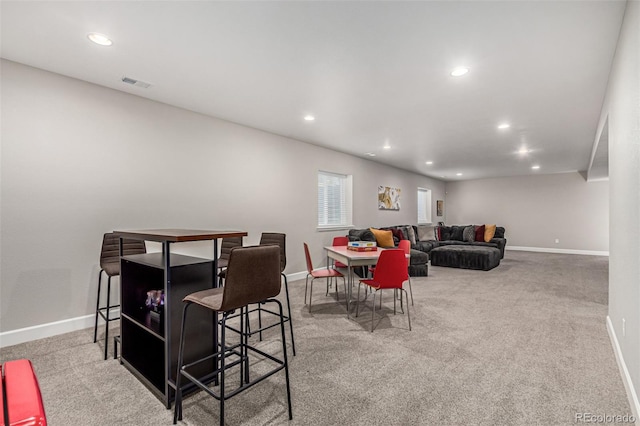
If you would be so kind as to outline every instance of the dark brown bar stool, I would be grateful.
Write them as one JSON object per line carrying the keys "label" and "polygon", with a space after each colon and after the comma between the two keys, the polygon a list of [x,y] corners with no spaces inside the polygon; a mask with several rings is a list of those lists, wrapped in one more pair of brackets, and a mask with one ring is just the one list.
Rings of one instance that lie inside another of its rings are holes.
{"label": "dark brown bar stool", "polygon": [[[100,267],[97,296],[94,332],[94,344],[97,340],[98,318],[102,317],[105,322],[104,355],[104,359],[107,360],[109,323],[120,318],[119,316],[111,317],[111,310],[120,307],[120,304],[111,305],[110,295],[111,283],[111,277],[120,275],[119,237],[111,233],[104,233],[100,259]],[[146,247],[144,241],[125,239],[123,242],[123,255],[141,254],[146,253]],[[106,302],[106,306],[101,306],[101,280],[103,271],[108,276],[107,287]]]}
{"label": "dark brown bar stool", "polygon": [[[284,280],[284,284],[287,306],[287,316],[285,316],[285,321],[289,322],[293,355],[296,356],[295,344],[292,320],[288,287],[288,281],[284,271],[286,267],[286,234],[282,233],[262,232],[259,245],[277,245],[280,249],[280,269],[281,275]],[[273,325],[263,328],[261,322],[259,325],[260,331],[272,327]],[[274,312],[267,310],[261,309],[261,311],[265,311],[272,314],[278,315]],[[262,339],[262,334],[260,334],[260,339]]]}
{"label": "dark brown bar stool", "polygon": [[[226,275],[224,287],[205,290],[193,293],[185,297],[181,330],[176,379],[176,391],[174,423],[182,419],[182,393],[181,380],[183,376],[211,396],[220,401],[220,425],[224,426],[224,405],[225,401],[281,370],[285,371],[286,385],[289,419],[292,420],[292,411],[283,309],[282,304],[275,298],[281,291],[280,260],[280,249],[275,246],[254,246],[252,247],[237,247],[231,250]],[[218,352],[200,359],[183,365],[187,311],[192,304],[221,313]],[[283,358],[279,359],[248,344],[248,334],[244,312],[249,304],[274,302],[278,307],[282,342]],[[261,360],[261,364],[269,360],[276,364],[275,368],[249,381],[249,350],[267,359]],[[240,343],[228,346],[225,340],[226,320],[234,315],[235,310],[240,310]],[[226,370],[236,365],[240,366],[240,385],[232,391],[225,389],[225,376]],[[189,371],[210,364],[213,359],[213,372],[197,377]],[[217,386],[209,387],[208,382],[216,383],[217,378]]]}
{"label": "dark brown bar stool", "polygon": [[228,237],[222,239],[220,254],[217,265],[218,267],[218,280],[219,278],[218,286],[221,286],[224,278],[226,277],[226,271],[231,250],[236,247],[243,245],[242,237]]}
{"label": "dark brown bar stool", "polygon": [[[262,232],[259,245],[277,245],[280,249],[280,267],[281,275],[284,280],[285,291],[287,306],[287,314],[284,318],[284,322],[289,322],[293,355],[296,355],[293,327],[291,315],[290,302],[288,287],[288,281],[284,271],[286,267],[286,234],[282,233]],[[247,310],[247,327],[249,337],[258,332],[261,341],[263,331],[273,327],[278,326],[278,323],[263,326],[262,319],[262,311],[276,316],[279,314],[264,308],[259,304],[255,308]],[[259,325],[257,330],[252,330],[251,325],[249,321],[248,314],[255,311],[258,311],[258,317]],[[229,329],[236,332],[241,332],[236,327],[228,326]],[[226,271],[221,271],[220,276],[224,277]]]}

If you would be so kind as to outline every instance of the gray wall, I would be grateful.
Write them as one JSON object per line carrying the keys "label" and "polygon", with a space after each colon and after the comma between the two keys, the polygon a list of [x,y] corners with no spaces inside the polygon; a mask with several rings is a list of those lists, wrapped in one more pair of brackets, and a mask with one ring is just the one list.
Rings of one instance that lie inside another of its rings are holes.
{"label": "gray wall", "polygon": [[580,173],[522,176],[446,183],[445,215],[447,224],[495,224],[505,227],[508,246],[548,249],[605,252],[609,251],[609,214],[608,209],[609,183],[605,181],[591,182],[587,183]]}
{"label": "gray wall", "polygon": [[[628,1],[627,7],[614,61],[601,117],[601,126],[608,117],[609,151],[610,213],[609,318],[630,378],[637,394],[640,388],[640,199],[640,1]],[[622,329],[623,319],[626,320],[626,333]]]}
{"label": "gray wall", "polygon": [[[88,315],[94,311],[101,235],[115,229],[183,228],[202,229],[238,229],[250,232],[244,243],[257,244],[261,231],[287,232],[289,274],[305,270],[302,242],[309,242],[317,267],[324,261],[323,245],[328,245],[334,235],[344,235],[346,231],[316,232],[317,174],[318,169],[354,175],[354,225],[361,227],[417,223],[416,193],[418,186],[433,189],[433,200],[444,198],[444,183],[380,164],[173,107],[95,85],[3,60],[2,65],[1,252],[0,301],[0,332]],[[403,190],[401,211],[377,211],[377,185],[397,186]],[[181,251],[212,256],[209,245],[194,244],[182,247]]]}

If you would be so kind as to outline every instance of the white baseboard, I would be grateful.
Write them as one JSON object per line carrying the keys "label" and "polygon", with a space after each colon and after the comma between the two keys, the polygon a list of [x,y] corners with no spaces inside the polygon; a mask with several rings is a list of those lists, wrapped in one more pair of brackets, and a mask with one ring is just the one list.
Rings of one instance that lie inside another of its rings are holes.
{"label": "white baseboard", "polygon": [[507,250],[520,251],[543,252],[548,253],[571,254],[587,255],[600,256],[609,256],[609,251],[603,251],[581,250],[569,249],[547,248],[534,247],[512,246],[506,246],[505,249]]}
{"label": "white baseboard", "polygon": [[637,425],[640,418],[640,403],[634,385],[627,368],[621,350],[613,325],[609,316],[608,315],[606,320],[607,324],[607,329],[611,342],[619,369],[627,394],[628,399],[631,407],[632,413],[636,420]]}
{"label": "white baseboard", "polygon": [[[35,340],[75,331],[91,327],[95,325],[95,314],[92,314],[84,316],[23,328],[0,333],[0,348],[11,346]],[[286,275],[289,282],[306,278],[307,271],[290,274]],[[113,315],[118,315],[120,310],[112,310]],[[104,321],[100,320],[99,324],[104,324]]]}
{"label": "white baseboard", "polygon": [[48,323],[0,333],[0,348],[14,345],[70,332],[87,328],[94,326],[95,322],[95,314],[83,316],[64,320]]}
{"label": "white baseboard", "polygon": [[287,278],[288,282],[304,279],[306,278],[307,274],[306,270],[302,272],[295,273],[289,274],[287,274]]}

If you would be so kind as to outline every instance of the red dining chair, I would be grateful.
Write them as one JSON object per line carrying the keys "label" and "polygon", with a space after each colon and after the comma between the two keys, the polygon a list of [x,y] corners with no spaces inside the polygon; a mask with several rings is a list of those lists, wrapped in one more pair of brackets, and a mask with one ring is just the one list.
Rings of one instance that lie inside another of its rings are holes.
{"label": "red dining chair", "polygon": [[[347,303],[347,310],[348,308],[348,301],[346,285],[346,281],[343,274],[336,270],[331,268],[327,268],[314,270],[307,243],[303,243],[304,247],[307,267],[307,274],[305,284],[305,306],[307,302],[307,295],[308,277],[312,277],[310,290],[309,293],[309,313],[311,310],[312,299],[313,281],[317,278],[333,278],[342,277],[345,289],[345,299]],[[338,290],[338,286],[336,280],[336,296],[339,301]]]}
{"label": "red dining chair", "polygon": [[[401,240],[400,242],[399,240],[398,248],[404,250],[405,254],[410,256],[411,250],[411,242],[408,240]],[[408,276],[409,288],[410,289],[411,301],[412,307],[414,304],[412,290],[411,280],[410,276]]]}
{"label": "red dining chair", "polygon": [[[364,284],[375,291],[373,297],[371,331],[372,333],[374,329],[374,324],[376,295],[379,290],[392,289],[403,292],[406,298],[407,304],[407,312],[409,327],[411,331],[411,325],[408,302],[408,295],[406,291],[403,287],[403,283],[408,280],[408,263],[404,251],[400,249],[388,249],[381,253],[372,279],[360,279],[358,286],[358,290],[356,310],[356,318],[359,314],[360,284]],[[394,315],[396,312],[396,299],[394,296]]]}
{"label": "red dining chair", "polygon": [[[332,241],[332,246],[347,246],[349,241],[348,237],[344,236],[337,236],[339,237],[334,237]],[[333,260],[333,267],[334,269],[341,268],[348,268],[346,267],[348,266],[341,262]],[[329,280],[327,280],[327,284],[326,295],[328,295],[331,284]],[[336,285],[337,287],[337,283],[336,281]]]}
{"label": "red dining chair", "polygon": [[[348,237],[344,236],[334,237],[332,242],[332,246],[347,246],[349,241]],[[347,268],[347,265],[343,264],[342,262],[336,261],[334,263],[334,268]]]}

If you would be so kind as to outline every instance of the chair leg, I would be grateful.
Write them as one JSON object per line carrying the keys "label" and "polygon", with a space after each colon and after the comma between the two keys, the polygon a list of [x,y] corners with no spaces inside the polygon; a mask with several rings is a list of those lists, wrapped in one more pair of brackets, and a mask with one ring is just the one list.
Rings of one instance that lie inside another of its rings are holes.
{"label": "chair leg", "polygon": [[184,305],[181,326],[179,345],[176,380],[176,392],[174,408],[174,415],[173,424],[175,425],[178,420],[182,420],[182,397],[181,380],[182,374],[181,374],[184,352],[185,328],[187,309],[192,303],[189,302]]}
{"label": "chair leg", "polygon": [[296,356],[295,344],[291,313],[288,286],[288,281],[286,276],[283,272],[281,275],[283,276],[285,285],[285,289],[287,305],[288,313],[288,320],[290,328],[293,355]]}
{"label": "chair leg", "polygon": [[219,373],[220,381],[220,426],[224,426],[224,417],[225,395],[225,365],[226,345],[225,338],[226,324],[227,314],[226,311],[223,315],[220,334],[221,334],[220,339],[220,375]]}
{"label": "chair leg", "polygon": [[305,281],[305,295],[304,304],[307,305],[307,292],[308,282],[309,274],[307,274]]}
{"label": "chair leg", "polygon": [[98,289],[97,293],[96,312],[95,316],[94,337],[94,341],[92,342],[96,343],[97,341],[97,337],[98,319],[100,307],[101,284],[101,279],[103,270],[101,269],[99,273]]}
{"label": "chair leg", "polygon": [[407,313],[409,325],[409,329],[411,332],[411,324],[409,304],[409,300],[407,292],[403,288],[403,290],[405,294],[407,306]]}
{"label": "chair leg", "polygon": [[312,298],[313,288],[313,284],[315,279],[316,278],[312,277],[311,282],[309,296],[309,313],[311,312]]}
{"label": "chair leg", "polygon": [[412,290],[411,278],[409,277],[408,281],[409,283],[409,287],[411,295],[411,303],[412,307],[414,305],[414,301],[413,297]]}
{"label": "chair leg", "polygon": [[[361,283],[359,280],[358,287],[357,297],[356,304],[356,317],[358,317],[359,311],[359,304],[360,298],[359,300],[360,292]],[[366,294],[366,288],[365,290],[365,296]]]}
{"label": "chair leg", "polygon": [[104,360],[108,359],[107,358],[108,352],[108,340],[110,317],[110,292],[111,276],[108,277],[107,292],[107,298],[105,326],[105,341]]}
{"label": "chair leg", "polygon": [[350,304],[349,295],[347,289],[346,280],[344,276],[343,277],[343,282],[345,294],[345,298],[346,304],[347,313],[349,313],[349,302]]}
{"label": "chair leg", "polygon": [[281,332],[283,347],[283,358],[285,374],[286,383],[287,397],[289,416],[289,420],[292,420],[292,408],[290,388],[290,382],[288,366],[288,360],[286,346],[286,340],[282,304],[278,300],[272,299],[277,304],[279,308],[280,318]]}
{"label": "chair leg", "polygon": [[258,307],[258,312],[259,330],[259,340],[261,341],[263,340],[262,333],[262,319],[261,315],[262,309],[261,310],[261,305],[259,302]]}
{"label": "chair leg", "polygon": [[397,291],[398,290],[394,289],[394,293],[393,297],[394,303],[394,315],[396,315],[396,301],[397,297],[396,296]]}
{"label": "chair leg", "polygon": [[239,308],[240,312],[239,319],[240,317],[240,323],[239,327],[240,333],[240,382],[239,387],[243,386],[245,379],[248,384],[248,369],[246,369],[248,363],[245,357],[247,353],[246,350],[246,345],[248,342],[248,331],[246,327],[246,322],[248,309],[248,305],[246,308],[244,307]]}
{"label": "chair leg", "polygon": [[[374,324],[375,306],[375,299],[378,292],[376,289],[373,295],[373,301],[372,312],[371,331],[372,333],[374,330]],[[381,298],[380,299],[381,301]]]}

